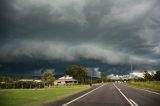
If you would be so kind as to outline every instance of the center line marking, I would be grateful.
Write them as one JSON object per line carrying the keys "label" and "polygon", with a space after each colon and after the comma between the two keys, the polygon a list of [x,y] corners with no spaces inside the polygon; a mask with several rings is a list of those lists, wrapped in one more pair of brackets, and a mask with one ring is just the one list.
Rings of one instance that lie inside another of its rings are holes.
{"label": "center line marking", "polygon": [[[121,93],[122,96],[126,99],[131,106],[139,106],[136,103],[134,104],[134,103],[131,102],[121,91],[115,84],[113,84],[118,91]],[[136,104],[136,105],[135,104]]]}
{"label": "center line marking", "polygon": [[88,92],[83,95],[72,100],[71,101],[64,104],[61,106],[66,106],[72,103],[73,102],[74,102],[79,99],[89,94],[102,87],[103,85],[104,87],[104,84]]}
{"label": "center line marking", "polygon": [[128,99],[136,106],[138,106],[138,104],[131,99]]}

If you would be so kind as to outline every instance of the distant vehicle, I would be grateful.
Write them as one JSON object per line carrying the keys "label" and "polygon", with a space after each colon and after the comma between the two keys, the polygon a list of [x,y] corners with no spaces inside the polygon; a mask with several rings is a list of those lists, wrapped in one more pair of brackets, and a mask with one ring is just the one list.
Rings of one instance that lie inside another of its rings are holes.
{"label": "distant vehicle", "polygon": [[115,83],[122,83],[122,81],[115,81]]}

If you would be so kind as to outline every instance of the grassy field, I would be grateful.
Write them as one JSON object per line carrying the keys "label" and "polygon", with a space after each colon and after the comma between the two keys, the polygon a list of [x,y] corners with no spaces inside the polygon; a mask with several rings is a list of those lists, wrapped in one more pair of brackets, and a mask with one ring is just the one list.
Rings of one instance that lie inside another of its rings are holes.
{"label": "grassy field", "polygon": [[30,89],[16,89],[4,90],[0,90],[0,106],[35,106],[45,103],[57,100],[58,99],[59,99],[72,94],[83,90],[89,88],[89,86],[69,86],[67,87],[52,88],[48,89],[36,89],[38,90]]}
{"label": "grassy field", "polygon": [[151,81],[141,82],[137,82],[131,81],[126,83],[129,85],[130,85],[142,88],[149,89],[155,91],[160,92],[160,81]]}

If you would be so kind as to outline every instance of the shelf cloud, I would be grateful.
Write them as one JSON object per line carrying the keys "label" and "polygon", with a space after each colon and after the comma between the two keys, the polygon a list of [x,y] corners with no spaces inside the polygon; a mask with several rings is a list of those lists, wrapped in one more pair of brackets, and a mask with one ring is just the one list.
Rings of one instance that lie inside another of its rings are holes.
{"label": "shelf cloud", "polygon": [[160,4],[159,0],[90,0],[30,0],[1,0],[0,19],[1,27],[0,34],[0,62],[14,62],[18,60],[23,61],[26,59],[34,60],[37,59],[46,60],[77,61],[81,59],[92,59],[97,60],[103,63],[114,64],[124,64],[132,62],[134,64],[139,64],[144,63],[151,64],[160,63],[160,35],[159,37],[160,29]]}

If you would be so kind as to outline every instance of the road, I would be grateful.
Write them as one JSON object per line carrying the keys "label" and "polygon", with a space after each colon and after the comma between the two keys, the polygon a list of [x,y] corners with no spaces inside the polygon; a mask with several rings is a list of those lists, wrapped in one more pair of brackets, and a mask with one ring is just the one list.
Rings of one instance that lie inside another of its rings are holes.
{"label": "road", "polygon": [[150,92],[145,90],[132,87],[124,85],[125,84],[112,83],[108,83],[110,84],[105,84],[101,86],[97,87],[94,87],[88,90],[82,92],[75,95],[70,96],[61,100],[51,103],[44,105],[47,106],[160,106],[160,94],[158,93]]}

